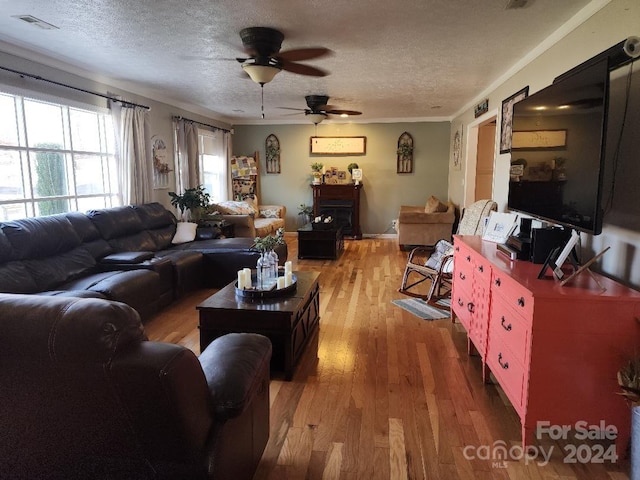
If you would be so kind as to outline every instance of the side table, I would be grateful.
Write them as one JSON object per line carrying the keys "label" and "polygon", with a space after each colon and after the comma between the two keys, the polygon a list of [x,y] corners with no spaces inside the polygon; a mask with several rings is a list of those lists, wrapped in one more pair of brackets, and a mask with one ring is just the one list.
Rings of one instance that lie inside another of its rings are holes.
{"label": "side table", "polygon": [[298,259],[337,259],[344,247],[343,235],[343,231],[341,226],[329,230],[313,229],[311,222],[297,230],[298,234]]}

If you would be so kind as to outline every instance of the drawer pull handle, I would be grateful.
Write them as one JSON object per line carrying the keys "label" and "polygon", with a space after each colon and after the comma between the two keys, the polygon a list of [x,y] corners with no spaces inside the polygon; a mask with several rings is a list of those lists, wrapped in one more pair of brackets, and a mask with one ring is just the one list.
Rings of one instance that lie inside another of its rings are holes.
{"label": "drawer pull handle", "polygon": [[505,325],[505,318],[503,315],[501,318],[501,326],[507,331],[511,331],[512,329],[512,324],[510,323],[507,325]]}
{"label": "drawer pull handle", "polygon": [[509,368],[509,363],[507,362],[502,363],[502,353],[499,353],[498,356],[498,362],[502,368],[506,370],[507,369]]}
{"label": "drawer pull handle", "polygon": [[459,246],[456,246],[455,249],[455,251],[459,252],[460,248],[459,250]]}
{"label": "drawer pull handle", "polygon": [[467,257],[466,255],[466,259],[469,263],[471,261],[471,257],[468,255]]}
{"label": "drawer pull handle", "polygon": [[464,305],[464,301],[463,303],[462,299],[458,298],[457,302],[460,307],[463,307]]}
{"label": "drawer pull handle", "polygon": [[500,278],[496,278],[494,282],[496,286],[499,286],[497,287],[501,286],[501,282]]}
{"label": "drawer pull handle", "polygon": [[520,297],[518,300],[518,304],[520,307],[524,307],[525,305],[525,301],[523,297]]}
{"label": "drawer pull handle", "polygon": [[474,312],[475,306],[472,302],[469,302],[467,306],[468,311],[472,313]]}
{"label": "drawer pull handle", "polygon": [[478,268],[478,269],[481,273],[484,272],[484,269],[482,265],[481,264]]}
{"label": "drawer pull handle", "polygon": [[461,280],[465,280],[466,278],[466,276],[461,272],[460,271],[459,276]]}

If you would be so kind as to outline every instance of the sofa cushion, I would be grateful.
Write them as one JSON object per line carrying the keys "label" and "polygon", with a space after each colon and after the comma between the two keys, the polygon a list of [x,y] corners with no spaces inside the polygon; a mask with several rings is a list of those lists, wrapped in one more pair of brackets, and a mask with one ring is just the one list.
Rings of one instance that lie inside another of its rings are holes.
{"label": "sofa cushion", "polygon": [[16,259],[23,259],[42,258],[66,252],[80,245],[81,241],[70,221],[63,215],[54,215],[41,217],[27,218],[6,222],[2,226],[2,230],[11,244]]}
{"label": "sofa cushion", "polygon": [[31,274],[22,261],[12,261],[0,265],[0,292],[11,293],[33,293],[39,291],[36,283]]}
{"label": "sofa cushion", "polygon": [[171,244],[180,244],[190,242],[194,240],[196,236],[197,224],[192,222],[178,222],[175,235],[172,240]]}
{"label": "sofa cushion", "polygon": [[154,251],[158,249],[150,233],[144,229],[136,233],[120,237],[110,239],[109,244],[115,252],[124,251]]}
{"label": "sofa cushion", "polygon": [[263,237],[267,235],[274,234],[278,228],[284,228],[285,224],[285,220],[280,218],[255,218],[254,223],[256,234],[257,237]]}
{"label": "sofa cushion", "polygon": [[92,270],[96,263],[94,257],[83,247],[78,247],[70,251],[57,255],[45,258],[37,258],[22,260],[25,266],[35,281],[38,291],[43,291],[52,289],[64,282],[78,277]]}
{"label": "sofa cushion", "polygon": [[433,195],[429,197],[425,206],[424,212],[426,213],[447,212],[448,206],[440,201],[440,200]]}
{"label": "sofa cushion", "polygon": [[85,214],[78,212],[70,212],[63,215],[70,221],[75,231],[83,243],[101,239],[101,235],[95,225]]}
{"label": "sofa cushion", "polygon": [[142,221],[136,211],[128,206],[88,211],[87,215],[92,221],[98,229],[104,239],[109,240],[120,237],[135,234],[144,229]]}
{"label": "sofa cushion", "polygon": [[13,251],[11,244],[2,230],[2,226],[0,224],[0,264],[7,262],[15,258],[14,256],[15,254]]}
{"label": "sofa cushion", "polygon": [[174,215],[161,204],[157,202],[138,205],[132,205],[130,208],[134,210],[139,216],[142,222],[142,228],[149,230],[165,227],[169,225],[175,225],[177,221]]}

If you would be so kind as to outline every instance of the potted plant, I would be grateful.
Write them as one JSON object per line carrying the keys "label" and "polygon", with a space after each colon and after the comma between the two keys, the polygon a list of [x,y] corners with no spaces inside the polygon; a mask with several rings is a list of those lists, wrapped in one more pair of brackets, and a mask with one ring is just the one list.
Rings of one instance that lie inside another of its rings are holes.
{"label": "potted plant", "polygon": [[210,200],[210,195],[205,191],[204,186],[200,185],[196,187],[185,189],[182,194],[178,194],[175,192],[167,192],[171,198],[171,205],[180,209],[183,221],[192,221],[195,223],[200,223],[209,206]]}
{"label": "potted plant", "polygon": [[299,211],[298,215],[302,216],[301,217],[301,221],[302,225],[305,225],[311,222],[311,217],[313,214],[313,207],[311,206],[307,206],[307,205],[303,203],[298,207]]}
{"label": "potted plant", "polygon": [[315,162],[311,164],[311,165],[313,180],[313,184],[317,185],[321,183],[322,177],[323,175],[322,170],[324,166],[321,162]]}
{"label": "potted plant", "polygon": [[357,163],[353,162],[347,166],[347,169],[351,175],[353,170],[354,169],[358,169],[359,167],[359,165]]}

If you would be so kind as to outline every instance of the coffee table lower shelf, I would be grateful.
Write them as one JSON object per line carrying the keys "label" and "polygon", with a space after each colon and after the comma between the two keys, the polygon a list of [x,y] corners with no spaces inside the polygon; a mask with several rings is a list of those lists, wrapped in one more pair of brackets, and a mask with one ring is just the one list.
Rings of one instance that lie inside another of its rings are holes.
{"label": "coffee table lower shelf", "polygon": [[273,348],[271,366],[272,370],[284,372],[286,380],[291,380],[295,369],[303,353],[309,348],[317,358],[319,319],[319,273],[307,271],[294,272],[297,277],[297,289],[289,296],[262,299],[245,299],[235,294],[235,281],[220,290],[197,306],[199,313],[200,345],[201,353],[216,338],[225,334],[235,332],[256,333],[264,335],[271,340]]}

